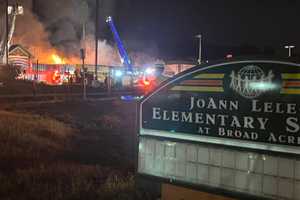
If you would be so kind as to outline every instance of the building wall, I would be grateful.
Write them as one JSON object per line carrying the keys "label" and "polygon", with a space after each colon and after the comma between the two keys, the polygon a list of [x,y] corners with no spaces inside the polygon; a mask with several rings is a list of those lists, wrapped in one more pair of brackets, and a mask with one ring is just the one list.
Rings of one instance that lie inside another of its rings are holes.
{"label": "building wall", "polygon": [[192,67],[196,65],[190,64],[182,64],[178,63],[176,64],[167,64],[166,63],[164,72],[168,75],[175,75]]}

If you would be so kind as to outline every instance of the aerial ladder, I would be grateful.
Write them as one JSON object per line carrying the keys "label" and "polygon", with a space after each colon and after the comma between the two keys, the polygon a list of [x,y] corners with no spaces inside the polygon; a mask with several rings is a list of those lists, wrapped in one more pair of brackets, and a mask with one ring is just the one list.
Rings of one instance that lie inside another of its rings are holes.
{"label": "aerial ladder", "polygon": [[128,74],[132,74],[133,70],[132,68],[132,64],[130,59],[126,51],[122,41],[121,42],[120,36],[117,30],[113,20],[111,16],[107,17],[106,21],[108,24],[113,34],[114,39],[116,42],[118,49],[122,64],[126,67],[126,71]]}
{"label": "aerial ladder", "polygon": [[[126,66],[126,71],[128,76],[130,76],[130,83],[132,87],[133,85],[133,73],[132,64],[130,59],[127,53],[121,40],[118,32],[115,25],[113,20],[111,16],[108,16],[106,20],[113,34],[114,39],[116,42],[121,60],[122,63],[125,68]],[[152,75],[154,77],[152,81],[149,81],[149,74],[145,73],[144,74],[141,80],[143,89],[147,88],[151,88],[159,82],[157,77],[156,74],[159,70],[155,69]],[[151,90],[149,89],[148,89],[146,90]]]}

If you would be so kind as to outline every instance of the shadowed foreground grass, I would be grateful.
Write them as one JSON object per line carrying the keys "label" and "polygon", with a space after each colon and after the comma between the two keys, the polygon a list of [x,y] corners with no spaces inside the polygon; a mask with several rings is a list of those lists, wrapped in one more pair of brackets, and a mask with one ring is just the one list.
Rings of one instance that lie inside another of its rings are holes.
{"label": "shadowed foreground grass", "polygon": [[16,113],[12,112],[0,111],[0,153],[1,163],[3,160],[12,160],[14,159],[25,162],[30,161],[35,162],[33,161],[43,162],[56,156],[66,150],[68,142],[68,140],[74,132],[71,128],[60,122],[54,119],[35,115]]}
{"label": "shadowed foreground grass", "polygon": [[[87,200],[91,199],[95,200],[100,199],[148,199],[134,189],[134,177],[129,173],[125,173],[107,166],[104,167],[97,164],[90,165],[74,160],[66,159],[66,155],[73,151],[71,143],[72,138],[79,132],[68,125],[53,118],[30,114],[26,114],[4,111],[0,111],[0,200],[15,200],[20,199],[27,200],[55,200],[82,199]],[[108,124],[106,128],[112,128]]]}

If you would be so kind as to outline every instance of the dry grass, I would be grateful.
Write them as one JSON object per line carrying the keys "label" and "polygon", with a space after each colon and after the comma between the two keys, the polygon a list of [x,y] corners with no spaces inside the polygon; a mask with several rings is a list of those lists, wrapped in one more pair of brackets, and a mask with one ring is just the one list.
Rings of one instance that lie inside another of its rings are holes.
{"label": "dry grass", "polygon": [[59,139],[62,139],[68,137],[70,133],[70,128],[68,127],[64,124],[53,119],[36,115],[17,113],[4,111],[0,111],[0,128],[1,133],[5,133],[10,134],[14,134],[19,136],[24,135],[35,134],[46,133],[47,136]]}
{"label": "dry grass", "polygon": [[[109,167],[104,167],[94,164],[83,164],[86,158],[82,156],[82,160],[72,160],[67,155],[71,152],[76,152],[69,143],[75,136],[77,132],[64,123],[51,118],[37,115],[0,111],[0,199],[19,200],[77,200],[100,200],[104,199],[123,200],[139,199],[148,200],[144,196],[139,194],[135,189],[135,181],[133,176],[116,170]],[[114,129],[120,126],[120,120],[115,116],[110,117],[107,115],[100,119],[103,127],[109,129]],[[81,149],[77,149],[79,152],[85,150],[86,146]],[[94,136],[88,139],[94,141]],[[112,148],[111,154],[115,153]]]}
{"label": "dry grass", "polygon": [[40,159],[48,158],[57,153],[64,150],[68,140],[67,139],[71,136],[73,132],[71,128],[60,122],[51,118],[43,117],[36,115],[16,113],[4,111],[0,111],[0,160],[8,160],[12,161],[15,160],[19,161],[26,160],[26,161],[30,160],[34,161]]}
{"label": "dry grass", "polygon": [[29,200],[79,200],[83,199],[88,200],[126,200],[141,199],[146,200],[151,199],[145,195],[135,190],[135,178],[131,175],[124,176],[108,168],[102,168],[99,166],[92,166],[75,164],[61,163],[53,165],[44,166],[23,170],[18,170],[15,174],[9,175],[2,175],[0,172],[0,195],[1,199],[20,200],[18,199]]}
{"label": "dry grass", "polygon": [[[106,114],[108,115],[104,115],[96,119],[95,122],[96,123],[103,129],[106,130],[113,130],[115,131],[120,129],[121,121],[120,117],[112,114]],[[126,122],[126,119],[125,120]]]}
{"label": "dry grass", "polygon": [[13,200],[17,199],[30,200],[41,200],[39,199],[48,200],[58,200],[79,199],[91,200],[114,199],[135,199],[135,196],[138,196],[134,188],[134,178],[131,176],[124,176],[120,175],[116,176],[117,173],[108,168],[102,168],[99,166],[94,166],[64,163],[49,165],[32,168],[23,170],[19,170],[14,174],[8,176],[0,174],[0,195],[1,199],[6,198]]}

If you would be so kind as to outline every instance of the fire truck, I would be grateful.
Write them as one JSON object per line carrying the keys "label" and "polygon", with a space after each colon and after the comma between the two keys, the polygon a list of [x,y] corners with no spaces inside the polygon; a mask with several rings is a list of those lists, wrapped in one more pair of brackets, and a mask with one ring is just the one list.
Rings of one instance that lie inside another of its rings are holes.
{"label": "fire truck", "polygon": [[122,63],[126,69],[126,73],[125,73],[123,78],[128,78],[128,75],[131,79],[131,84],[138,93],[146,94],[152,90],[156,87],[163,81],[167,79],[167,77],[163,76],[164,66],[162,65],[156,65],[152,67],[148,68],[147,68],[140,74],[134,74],[133,70],[132,63],[124,47],[123,43],[120,38],[120,36],[117,30],[112,17],[110,16],[109,16],[106,21],[108,24],[112,32],[115,41],[117,45],[120,57]]}
{"label": "fire truck", "polygon": [[75,76],[75,66],[70,65],[50,64],[31,64],[31,65],[23,69],[23,70],[19,76],[18,79],[22,79],[36,81],[44,83],[48,85],[61,85],[65,82],[68,82],[70,78],[71,77]]}

